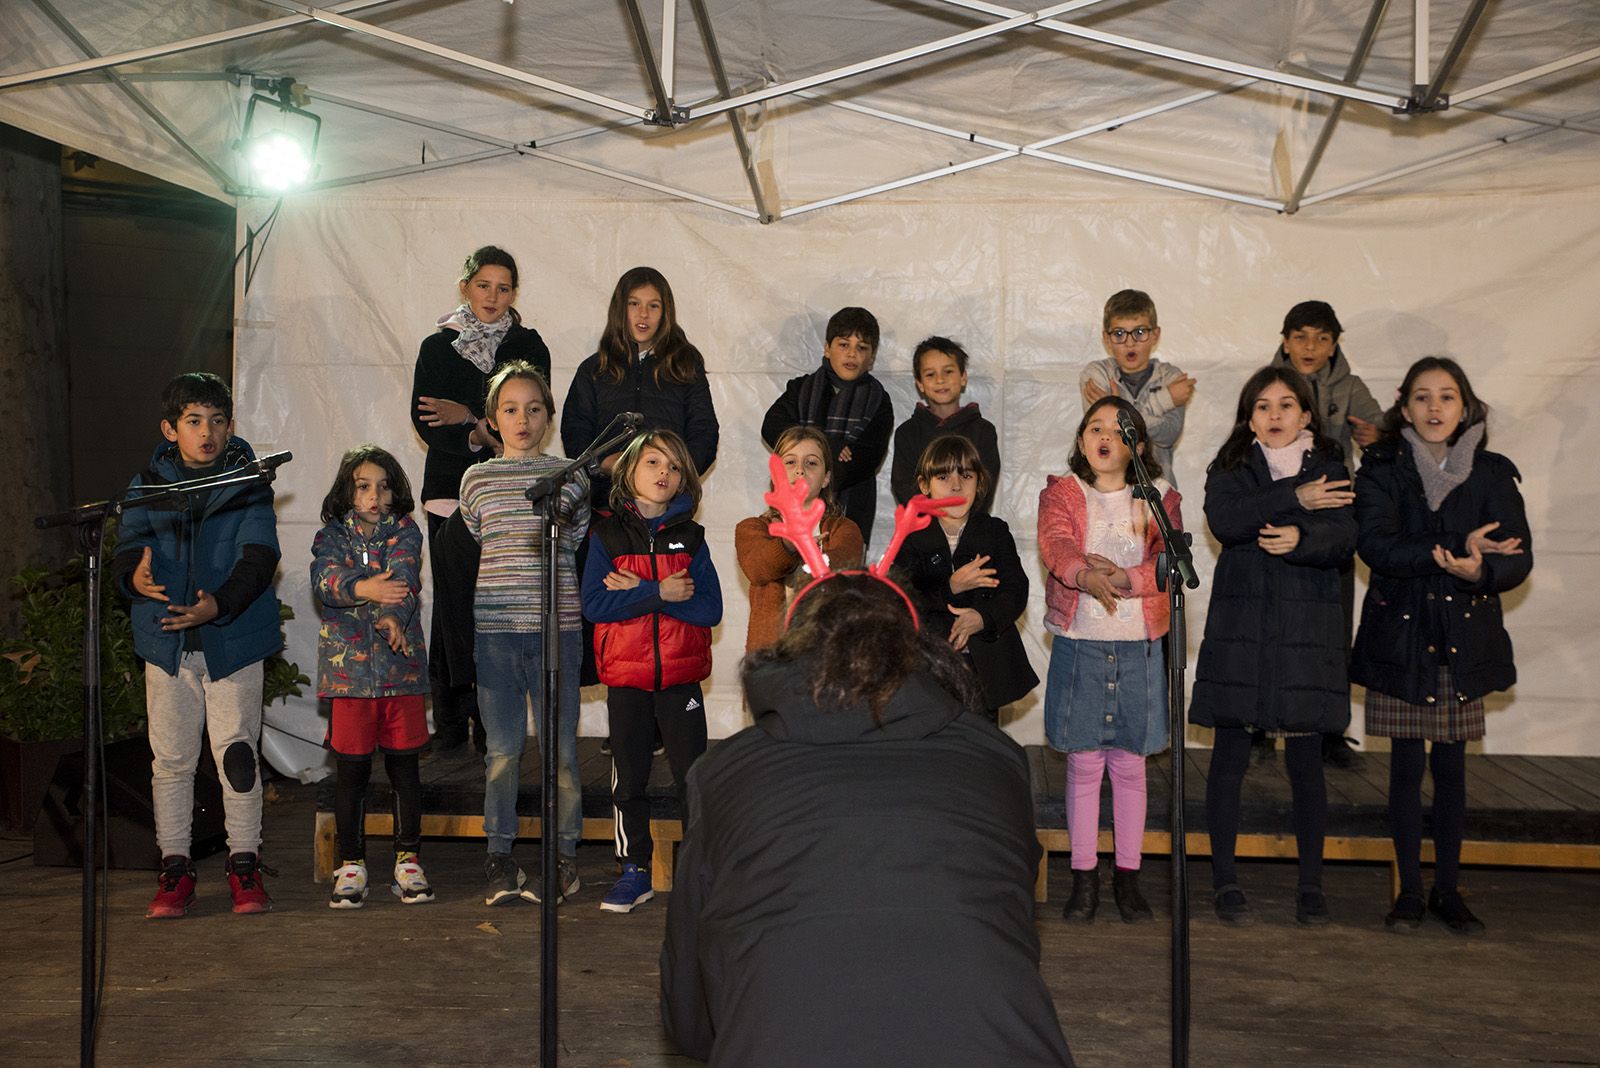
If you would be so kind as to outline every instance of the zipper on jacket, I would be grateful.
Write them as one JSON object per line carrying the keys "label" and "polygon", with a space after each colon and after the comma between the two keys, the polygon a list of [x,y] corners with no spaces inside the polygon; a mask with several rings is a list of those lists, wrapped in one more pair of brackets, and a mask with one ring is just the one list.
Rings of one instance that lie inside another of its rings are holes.
{"label": "zipper on jacket", "polygon": [[[661,611],[652,612],[654,675],[654,691],[662,690],[663,671],[661,659],[660,636],[660,627]],[[655,551],[655,532],[650,530],[647,522],[647,536],[652,580],[659,582],[658,566]]]}

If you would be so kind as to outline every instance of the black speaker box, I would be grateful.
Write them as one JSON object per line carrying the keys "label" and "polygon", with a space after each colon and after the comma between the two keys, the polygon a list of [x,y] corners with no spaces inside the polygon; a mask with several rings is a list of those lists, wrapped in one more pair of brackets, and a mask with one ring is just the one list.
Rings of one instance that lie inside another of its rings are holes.
{"label": "black speaker box", "polygon": [[[106,744],[101,770],[107,804],[97,821],[97,835],[104,834],[108,844],[110,869],[157,870],[161,857],[155,840],[152,797],[152,754],[146,737],[138,736]],[[34,826],[34,864],[82,867],[84,756],[82,752],[61,756]],[[196,860],[226,849],[221,787],[209,751],[205,751],[195,779],[195,802],[191,856]]]}

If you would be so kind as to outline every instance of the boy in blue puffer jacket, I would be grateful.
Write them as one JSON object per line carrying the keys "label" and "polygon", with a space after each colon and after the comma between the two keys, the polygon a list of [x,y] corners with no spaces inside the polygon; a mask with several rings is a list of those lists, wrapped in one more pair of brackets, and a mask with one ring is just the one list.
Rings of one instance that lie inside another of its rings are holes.
{"label": "boy in blue puffer jacket", "polygon": [[[157,842],[163,856],[157,894],[146,913],[150,919],[184,916],[194,899],[195,873],[190,858],[194,779],[203,731],[208,731],[213,757],[221,773],[229,854],[228,873],[234,913],[258,913],[270,909],[259,860],[262,804],[257,752],[262,718],[263,661],[283,647],[278,604],[271,587],[279,556],[271,486],[257,483],[220,488],[122,514],[113,573],[118,589],[130,598],[135,651],[146,663],[148,733],[153,755],[153,802]],[[173,379],[162,393],[164,443],[156,449],[148,469],[133,480],[131,490],[202,478],[240,468],[256,459],[249,443],[232,435],[233,398],[225,382],[209,373],[184,373]]]}

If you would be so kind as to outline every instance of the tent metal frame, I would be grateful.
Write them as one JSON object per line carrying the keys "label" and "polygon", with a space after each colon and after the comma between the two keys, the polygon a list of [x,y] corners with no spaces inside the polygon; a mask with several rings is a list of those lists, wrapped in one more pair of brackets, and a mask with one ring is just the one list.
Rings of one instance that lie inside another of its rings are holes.
{"label": "tent metal frame", "polygon": [[[1589,115],[1556,118],[1472,102],[1600,59],[1597,46],[1456,92],[1445,92],[1490,1],[1472,0],[1436,64],[1430,50],[1432,0],[1410,0],[1413,87],[1408,92],[1360,83],[1363,68],[1391,6],[1389,0],[1375,0],[1341,79],[1289,63],[1266,68],[1064,21],[1062,17],[1108,0],[1063,0],[1028,12],[986,0],[923,0],[930,7],[953,8],[995,19],[971,29],[779,83],[736,88],[731,84],[705,0],[688,1],[718,93],[713,99],[681,104],[675,99],[679,47],[679,0],[659,0],[660,49],[651,42],[642,0],[625,0],[626,15],[651,102],[635,103],[442,46],[353,17],[394,0],[351,0],[321,5],[292,0],[263,0],[288,12],[282,16],[152,46],[103,55],[47,0],[33,2],[86,59],[0,77],[0,91],[55,81],[106,80],[154,123],[229,196],[256,196],[207,155],[133,83],[166,78],[238,77],[236,72],[164,74],[116,68],[318,23],[596,108],[616,119],[552,137],[516,142],[390,108],[313,91],[315,99],[483,144],[481,150],[317,182],[309,189],[328,189],[467,164],[514,154],[565,166],[766,223],[1022,157],[1171,190],[1287,213],[1561,129],[1600,133]],[[1232,82],[1033,142],[1017,143],[914,118],[866,103],[820,95],[817,89],[1009,33],[1056,33],[1092,45],[1235,77]],[[1313,146],[1299,170],[1292,190],[1280,200],[1066,154],[1054,147],[1258,83],[1303,90],[1331,101]],[[820,104],[993,150],[986,154],[782,209],[752,150],[743,111],[773,101]],[[1459,109],[1484,112],[1532,126],[1314,193],[1309,189],[1348,102],[1362,103],[1403,115]],[[657,180],[551,151],[552,145],[643,124],[675,128],[726,114],[754,209]]]}

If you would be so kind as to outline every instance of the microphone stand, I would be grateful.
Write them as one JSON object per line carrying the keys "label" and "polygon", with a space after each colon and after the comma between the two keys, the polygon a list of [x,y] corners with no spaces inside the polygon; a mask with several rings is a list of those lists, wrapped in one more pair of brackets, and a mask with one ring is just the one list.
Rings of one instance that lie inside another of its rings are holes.
{"label": "microphone stand", "polygon": [[1130,449],[1136,484],[1133,493],[1146,501],[1163,540],[1163,551],[1157,556],[1155,576],[1157,588],[1168,592],[1170,615],[1167,652],[1168,715],[1172,757],[1172,779],[1170,809],[1172,877],[1171,984],[1171,1062],[1174,1068],[1184,1068],[1188,1065],[1190,1021],[1190,944],[1186,863],[1187,855],[1184,821],[1185,776],[1184,685],[1186,658],[1184,587],[1195,589],[1200,584],[1194,571],[1189,533],[1174,530],[1138,449],[1138,433],[1129,421],[1119,420],[1120,435]]}
{"label": "microphone stand", "polygon": [[79,1064],[87,1068],[94,1064],[98,1001],[97,957],[96,936],[104,937],[104,930],[97,930],[95,864],[96,813],[100,793],[102,729],[101,677],[101,599],[104,525],[107,518],[134,509],[186,498],[191,494],[225,487],[273,481],[277,464],[266,466],[253,462],[244,468],[194,480],[151,487],[136,487],[120,498],[91,503],[63,512],[35,517],[36,529],[71,526],[84,560],[86,596],[82,670],[84,751],[82,793],[83,802],[81,943]]}
{"label": "microphone stand", "polygon": [[541,970],[540,1068],[555,1068],[557,1061],[557,940],[556,909],[560,891],[557,822],[557,784],[559,764],[560,686],[558,564],[560,545],[560,521],[554,510],[559,492],[578,471],[596,469],[599,460],[639,432],[637,425],[618,416],[607,425],[607,433],[621,421],[622,429],[608,437],[597,438],[582,454],[559,469],[535,479],[524,493],[539,515],[542,574],[545,578],[540,623],[542,654],[542,704],[538,723],[542,762],[541,809],[541,852],[542,870],[540,900]]}

